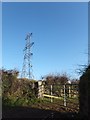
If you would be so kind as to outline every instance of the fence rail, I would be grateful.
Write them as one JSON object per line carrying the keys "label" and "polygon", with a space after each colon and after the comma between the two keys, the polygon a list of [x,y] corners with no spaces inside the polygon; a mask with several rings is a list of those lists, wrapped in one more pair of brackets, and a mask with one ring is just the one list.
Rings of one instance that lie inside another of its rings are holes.
{"label": "fence rail", "polygon": [[56,98],[57,99],[62,99],[62,97],[53,96],[51,95],[43,94],[44,97]]}

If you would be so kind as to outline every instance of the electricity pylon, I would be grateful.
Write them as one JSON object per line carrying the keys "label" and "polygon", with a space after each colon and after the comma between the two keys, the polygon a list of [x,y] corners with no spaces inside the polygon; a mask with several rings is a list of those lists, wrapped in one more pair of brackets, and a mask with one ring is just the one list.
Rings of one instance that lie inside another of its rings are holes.
{"label": "electricity pylon", "polygon": [[34,78],[32,71],[31,57],[33,54],[31,51],[31,47],[33,46],[34,42],[31,42],[31,39],[32,33],[28,33],[25,40],[26,40],[26,44],[24,50],[24,58],[22,71],[21,76],[21,78],[25,78],[32,79]]}

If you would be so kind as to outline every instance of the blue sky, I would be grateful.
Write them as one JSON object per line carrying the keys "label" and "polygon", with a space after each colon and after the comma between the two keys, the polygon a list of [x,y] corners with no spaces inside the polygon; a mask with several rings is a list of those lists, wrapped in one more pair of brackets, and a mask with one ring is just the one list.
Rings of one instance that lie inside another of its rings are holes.
{"label": "blue sky", "polygon": [[44,3],[29,3],[26,2],[22,3],[17,2],[15,3],[3,3],[2,17],[3,21],[3,27],[2,31],[3,39],[3,56],[2,54],[3,62],[3,67],[7,69],[11,69],[15,68],[19,70],[20,71],[22,70],[23,62],[23,50],[25,46],[25,39],[26,35],[29,31],[33,33],[32,39],[31,40],[35,43],[33,47],[32,48],[33,55],[32,59],[33,69],[33,73],[35,77],[37,80],[41,78],[41,76],[46,75],[50,73],[60,73],[67,72],[73,79],[74,77],[78,78],[78,75],[74,71],[80,67],[77,65],[82,65],[87,64],[88,58],[87,59],[88,41],[88,3],[83,2],[79,3],[71,3],[67,2],[61,3],[48,3],[50,2]]}

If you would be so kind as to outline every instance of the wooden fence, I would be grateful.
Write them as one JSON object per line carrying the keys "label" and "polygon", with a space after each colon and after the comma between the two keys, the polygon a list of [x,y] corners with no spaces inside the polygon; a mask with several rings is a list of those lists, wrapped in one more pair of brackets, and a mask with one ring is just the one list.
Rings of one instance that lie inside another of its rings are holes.
{"label": "wooden fence", "polygon": [[78,84],[63,84],[53,85],[49,85],[43,84],[43,82],[42,81],[38,81],[38,98],[48,97],[55,98],[60,98],[58,99],[63,98],[66,96],[68,98],[76,98],[80,95],[79,94]]}

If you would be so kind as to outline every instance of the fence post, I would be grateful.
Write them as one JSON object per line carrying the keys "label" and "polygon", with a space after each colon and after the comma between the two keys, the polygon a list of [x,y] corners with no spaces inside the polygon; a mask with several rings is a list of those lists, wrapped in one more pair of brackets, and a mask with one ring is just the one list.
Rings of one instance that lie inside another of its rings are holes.
{"label": "fence post", "polygon": [[61,91],[60,96],[63,97],[63,88],[61,88]]}
{"label": "fence post", "polygon": [[64,83],[64,106],[66,106],[66,85]]}
{"label": "fence post", "polygon": [[42,93],[41,90],[42,92],[41,84],[42,86],[42,81],[38,81],[38,98],[41,98],[42,97]]}
{"label": "fence post", "polygon": [[69,84],[69,99],[71,96],[71,86]]}
{"label": "fence post", "polygon": [[38,81],[38,98],[43,98],[44,90],[44,86],[42,81]]}
{"label": "fence post", "polygon": [[[52,84],[51,86],[51,97],[52,95]],[[53,102],[52,97],[51,98],[51,102]]]}

